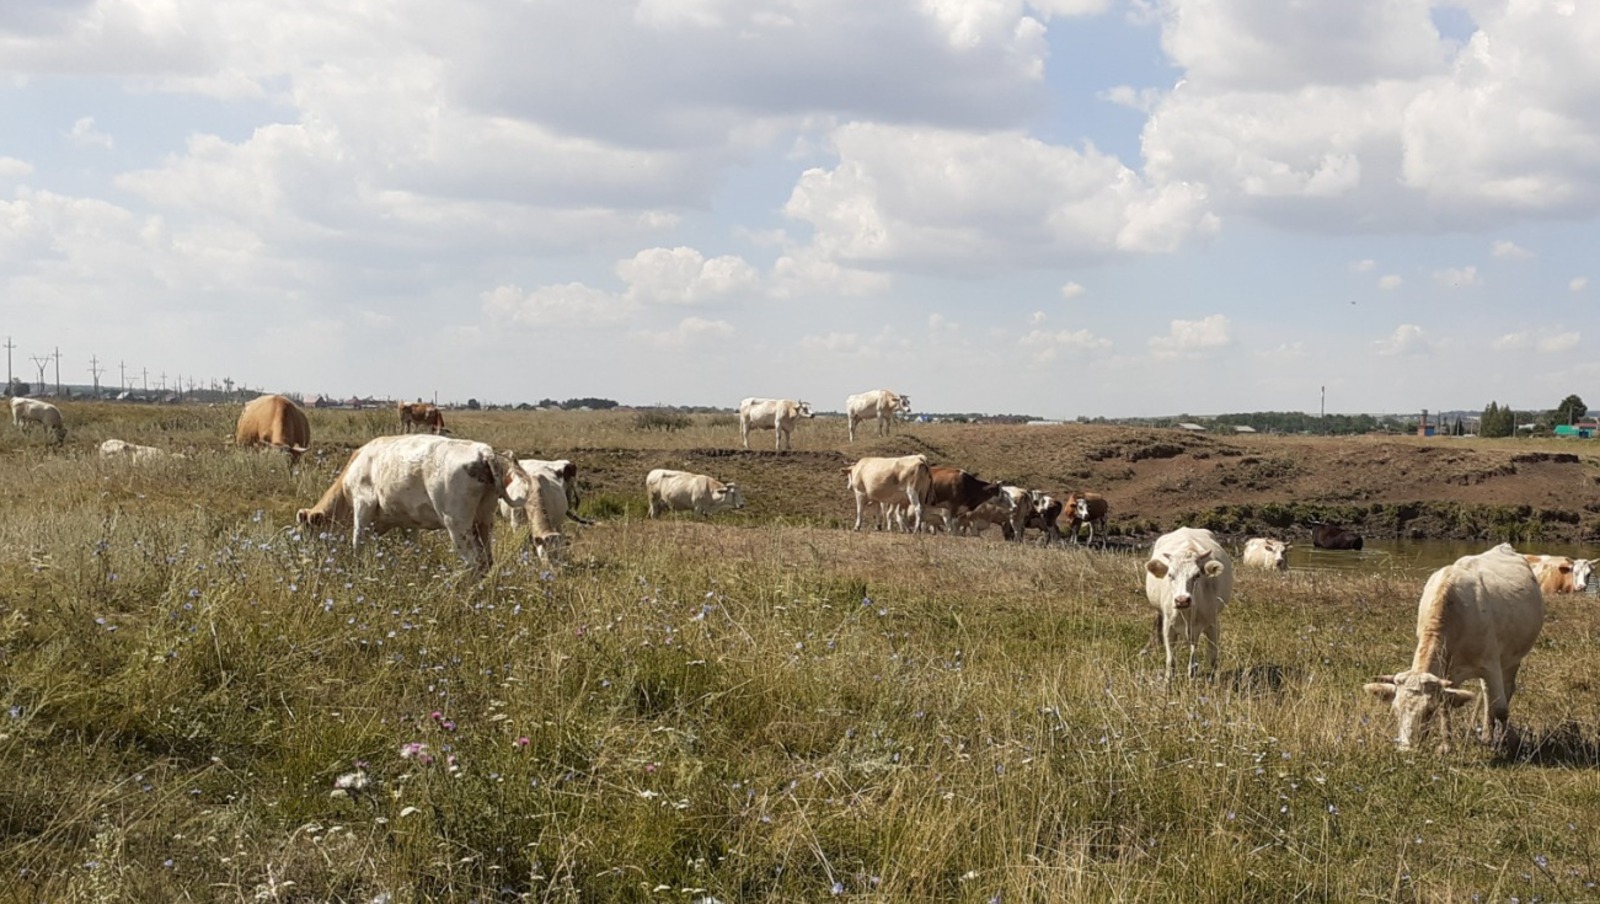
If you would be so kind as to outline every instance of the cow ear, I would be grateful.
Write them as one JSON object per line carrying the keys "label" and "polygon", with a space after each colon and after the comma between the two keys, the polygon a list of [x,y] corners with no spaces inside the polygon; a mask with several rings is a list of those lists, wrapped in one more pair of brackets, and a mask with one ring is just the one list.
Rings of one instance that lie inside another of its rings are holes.
{"label": "cow ear", "polygon": [[1159,578],[1165,578],[1169,569],[1167,563],[1160,559],[1152,559],[1147,562],[1146,567],[1147,572],[1153,576]]}
{"label": "cow ear", "polygon": [[1206,562],[1203,569],[1207,576],[1214,577],[1218,576],[1224,571],[1224,566],[1220,561],[1212,560]]}
{"label": "cow ear", "polygon": [[1567,564],[1563,564],[1558,567],[1559,572],[1565,574],[1569,574],[1573,571],[1573,567]]}
{"label": "cow ear", "polygon": [[1391,682],[1370,682],[1363,685],[1364,691],[1384,702],[1392,701],[1396,692],[1396,685]]}

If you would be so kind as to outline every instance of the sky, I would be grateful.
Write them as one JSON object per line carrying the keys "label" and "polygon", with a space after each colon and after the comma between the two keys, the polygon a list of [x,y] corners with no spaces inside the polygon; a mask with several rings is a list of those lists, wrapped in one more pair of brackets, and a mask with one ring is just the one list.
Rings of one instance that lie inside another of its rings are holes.
{"label": "sky", "polygon": [[0,317],[18,378],[35,379],[34,358],[59,349],[63,383],[192,377],[284,392],[498,402],[598,396],[630,404],[730,405],[747,396],[793,398],[838,411],[848,394],[884,387],[910,395],[915,410],[1028,413],[1053,419],[1258,411],[1405,412],[1503,405],[1548,409],[1573,392],[1600,406],[1600,361],[1588,353],[1600,276],[1600,2],[1569,0],[263,0],[5,0],[0,15]]}

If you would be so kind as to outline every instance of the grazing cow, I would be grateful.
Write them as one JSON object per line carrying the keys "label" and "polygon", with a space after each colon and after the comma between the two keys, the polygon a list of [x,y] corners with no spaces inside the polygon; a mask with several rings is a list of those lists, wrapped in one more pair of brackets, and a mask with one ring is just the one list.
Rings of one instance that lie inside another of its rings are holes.
{"label": "grazing cow", "polygon": [[565,544],[562,528],[567,519],[586,525],[594,523],[574,513],[579,501],[576,484],[577,466],[569,460],[518,459],[518,464],[532,481],[533,487],[524,506],[518,509],[502,501],[498,505],[499,514],[510,521],[513,526],[519,526],[526,520],[530,529],[530,541],[541,559],[547,561]]}
{"label": "grazing cow", "polygon": [[895,393],[884,388],[846,397],[846,409],[849,440],[854,443],[857,423],[875,418],[877,435],[888,435],[895,416],[909,414],[911,409],[909,396]]}
{"label": "grazing cow", "polygon": [[1242,562],[1243,566],[1283,572],[1288,570],[1287,551],[1291,547],[1282,540],[1263,538],[1252,538],[1247,541],[1243,551]]}
{"label": "grazing cow", "polygon": [[1564,593],[1584,592],[1593,566],[1593,560],[1575,559],[1566,556],[1534,555],[1524,555],[1545,595]]}
{"label": "grazing cow", "polygon": [[1311,531],[1314,548],[1334,550],[1362,550],[1364,542],[1362,536],[1354,532],[1338,526],[1323,524],[1316,524]]}
{"label": "grazing cow", "polygon": [[927,497],[931,480],[929,465],[924,455],[915,454],[901,457],[866,457],[841,470],[847,475],[847,488],[854,494],[857,512],[855,530],[860,531],[868,505],[876,505],[879,509],[878,527],[891,518],[891,507],[905,506],[911,516],[910,530],[921,528],[924,515],[924,502]]}
{"label": "grazing cow", "polygon": [[730,482],[725,484],[705,475],[666,469],[654,469],[648,473],[645,481],[649,503],[649,517],[654,518],[662,511],[692,511],[707,517],[723,510],[744,508],[745,502],[737,484]]}
{"label": "grazing cow", "polygon": [[1473,701],[1475,694],[1457,685],[1474,678],[1483,679],[1485,706],[1480,730],[1484,741],[1499,744],[1506,740],[1509,706],[1520,665],[1539,635],[1544,617],[1543,595],[1527,561],[1507,543],[1486,552],[1462,558],[1432,573],[1422,592],[1417,615],[1417,643],[1410,668],[1391,676],[1382,676],[1363,686],[1365,691],[1391,704],[1398,721],[1397,745],[1407,751],[1425,740],[1436,714],[1442,716],[1444,735],[1441,750],[1450,749],[1449,710]]}
{"label": "grazing cow", "polygon": [[32,424],[38,424],[50,431],[58,443],[63,441],[66,433],[61,410],[51,403],[19,396],[11,398],[10,403],[12,423],[19,429],[27,429]]}
{"label": "grazing cow", "polygon": [[560,486],[566,499],[565,518],[587,526],[594,523],[577,515],[576,510],[580,502],[577,481],[578,470],[576,464],[566,459],[554,460],[520,459],[519,464],[532,476],[538,473],[546,474]]}
{"label": "grazing cow", "polygon": [[446,529],[458,554],[481,575],[492,567],[492,530],[497,501],[519,509],[527,504],[533,483],[514,459],[480,442],[422,434],[377,437],[356,450],[314,507],[297,511],[297,522],[315,528],[348,520],[352,522],[352,547],[358,546],[364,529],[379,535],[393,528]]}
{"label": "grazing cow", "polygon": [[170,453],[160,448],[135,444],[118,439],[107,439],[99,447],[99,456],[109,459],[115,458],[132,460],[136,462],[172,458],[187,458],[181,453]]}
{"label": "grazing cow", "polygon": [[739,412],[741,438],[744,449],[749,450],[749,432],[754,429],[772,429],[776,431],[775,444],[777,451],[792,448],[791,433],[797,419],[815,417],[808,402],[779,399],[747,398],[741,401]]}
{"label": "grazing cow", "polygon": [[1030,491],[1005,484],[1002,488],[1002,501],[985,503],[975,508],[963,518],[960,526],[976,535],[992,524],[1000,524],[1004,540],[1021,542],[1023,531],[1032,512]]}
{"label": "grazing cow", "polygon": [[1065,505],[1066,510],[1071,516],[1069,531],[1073,544],[1078,543],[1081,526],[1085,524],[1089,525],[1089,535],[1086,545],[1092,545],[1098,524],[1103,548],[1107,544],[1106,527],[1109,505],[1105,498],[1099,494],[1091,492],[1074,492],[1068,496]]}
{"label": "grazing cow", "polygon": [[1058,520],[1065,508],[1064,503],[1052,496],[1039,491],[1030,491],[1029,496],[1030,513],[1025,522],[1025,527],[1041,529],[1044,533],[1043,545],[1049,546],[1060,539]]}
{"label": "grazing cow", "polygon": [[929,466],[929,490],[921,503],[925,509],[942,509],[945,521],[952,531],[961,523],[961,518],[986,503],[993,503],[1005,507],[1009,513],[1010,499],[1004,492],[1001,484],[985,481],[962,469],[945,466]]}
{"label": "grazing cow", "polygon": [[1188,673],[1192,678],[1197,672],[1196,654],[1201,634],[1208,639],[1208,668],[1215,670],[1219,645],[1219,613],[1231,595],[1233,563],[1209,530],[1184,527],[1157,538],[1146,566],[1146,589],[1149,602],[1157,608],[1156,626],[1165,646],[1167,677],[1171,679],[1175,668],[1174,645],[1185,640],[1190,648]]}
{"label": "grazing cow", "polygon": [[266,446],[283,450],[288,454],[291,469],[297,464],[301,456],[309,449],[310,435],[309,423],[304,412],[291,400],[281,395],[264,395],[252,400],[245,405],[237,422],[235,444],[239,446]]}
{"label": "grazing cow", "polygon": [[445,427],[441,410],[433,404],[424,402],[408,403],[400,401],[397,406],[402,432],[409,433],[415,429],[429,431],[439,436],[450,432]]}

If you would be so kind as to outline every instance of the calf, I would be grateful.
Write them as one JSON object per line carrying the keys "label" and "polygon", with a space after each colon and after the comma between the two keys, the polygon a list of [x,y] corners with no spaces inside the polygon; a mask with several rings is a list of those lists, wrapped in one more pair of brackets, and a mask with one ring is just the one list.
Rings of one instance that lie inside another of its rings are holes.
{"label": "calf", "polygon": [[1018,487],[1005,485],[999,501],[987,502],[973,509],[962,521],[963,528],[976,535],[993,523],[1000,525],[1004,539],[1020,542],[1028,517],[1032,514],[1030,491]]}
{"label": "calf", "polygon": [[1543,595],[1527,560],[1506,543],[1484,553],[1464,557],[1434,572],[1425,585],[1419,602],[1416,629],[1417,643],[1410,668],[1394,675],[1379,677],[1364,685],[1364,690],[1392,706],[1398,721],[1397,745],[1407,751],[1426,739],[1437,714],[1444,723],[1442,750],[1448,750],[1450,741],[1449,710],[1473,702],[1474,694],[1457,686],[1476,677],[1483,680],[1485,704],[1480,728],[1483,741],[1500,744],[1507,739],[1509,707],[1521,663],[1536,641],[1544,619]]}
{"label": "calf", "polygon": [[1043,545],[1049,546],[1060,539],[1058,520],[1064,510],[1064,503],[1054,497],[1039,491],[1029,491],[1030,513],[1024,527],[1035,528],[1044,532]]}
{"label": "calf", "polygon": [[1092,545],[1098,525],[1100,531],[1102,546],[1106,546],[1106,523],[1109,510],[1109,505],[1105,498],[1099,494],[1091,492],[1076,492],[1069,495],[1065,505],[1066,510],[1071,516],[1069,532],[1075,545],[1079,540],[1080,527],[1086,523],[1089,527],[1089,535],[1086,545]]}
{"label": "calf", "polygon": [[1156,626],[1162,638],[1166,655],[1166,675],[1171,679],[1175,668],[1175,644],[1186,641],[1189,648],[1188,674],[1192,677],[1197,673],[1196,654],[1201,634],[1208,639],[1208,668],[1215,670],[1219,645],[1221,610],[1232,594],[1232,563],[1227,554],[1208,529],[1179,528],[1156,539],[1145,567],[1147,599],[1157,610]]}

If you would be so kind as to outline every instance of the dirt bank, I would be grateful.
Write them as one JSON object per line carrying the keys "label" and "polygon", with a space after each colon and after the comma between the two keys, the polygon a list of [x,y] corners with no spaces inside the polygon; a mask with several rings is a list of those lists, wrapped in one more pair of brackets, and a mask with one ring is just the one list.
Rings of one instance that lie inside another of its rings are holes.
{"label": "dirt bank", "polygon": [[960,465],[985,476],[1053,492],[1090,488],[1112,501],[1112,533],[1143,536],[1186,523],[1236,533],[1259,533],[1305,538],[1310,520],[1346,523],[1371,536],[1565,542],[1600,541],[1600,449],[1578,440],[1495,440],[1397,437],[1197,436],[1176,431],[1078,425],[1042,426],[914,425],[888,438],[850,445],[805,448],[792,453],[747,452],[733,448],[662,449],[575,448],[591,493],[620,500],[642,494],[642,475],[652,467],[674,467],[738,481],[745,490],[751,518],[784,517],[844,523],[855,515],[840,469],[859,456],[925,453],[933,463]]}

